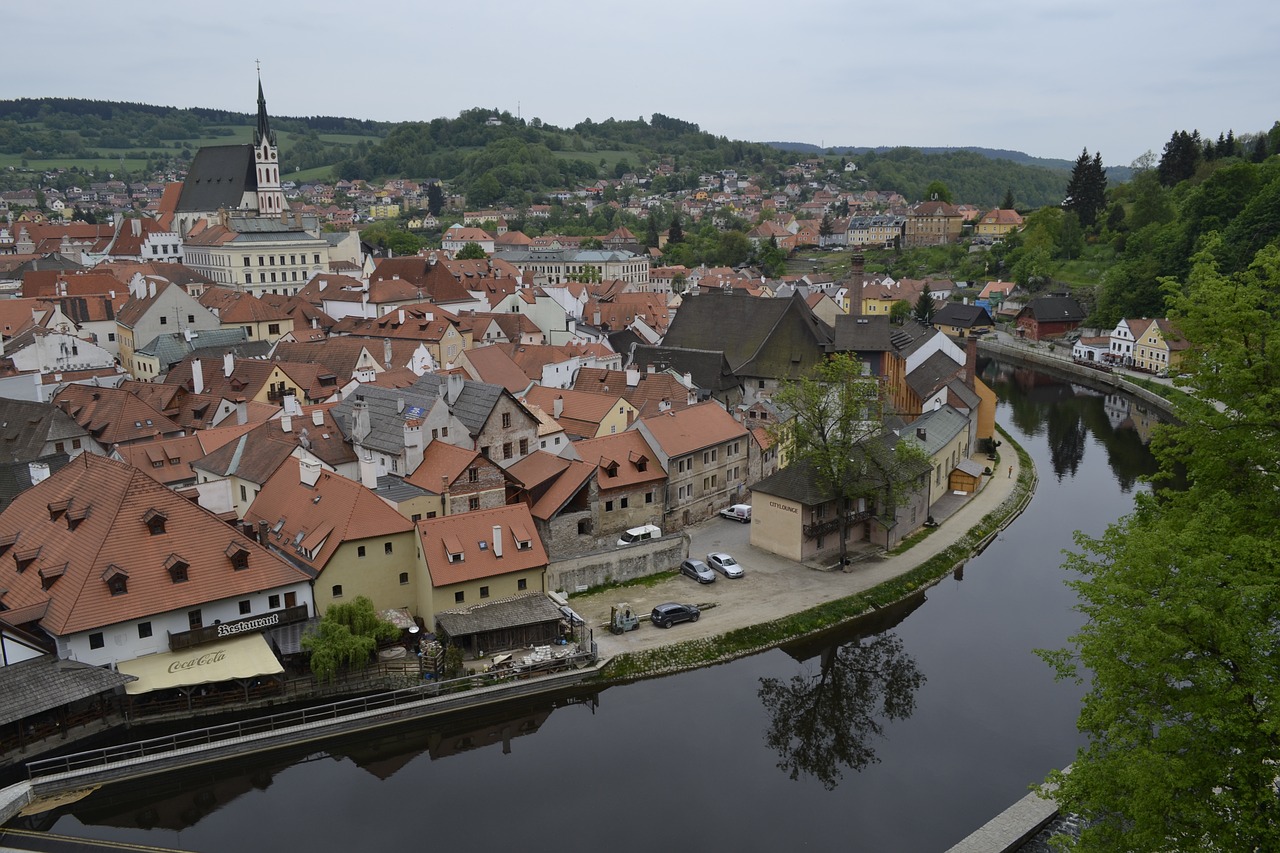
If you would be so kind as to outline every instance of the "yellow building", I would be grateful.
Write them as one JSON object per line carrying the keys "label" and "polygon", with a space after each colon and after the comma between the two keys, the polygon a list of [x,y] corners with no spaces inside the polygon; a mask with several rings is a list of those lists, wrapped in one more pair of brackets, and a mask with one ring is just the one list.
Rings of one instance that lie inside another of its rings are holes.
{"label": "yellow building", "polygon": [[1187,342],[1166,319],[1155,319],[1150,322],[1145,329],[1135,335],[1133,350],[1133,364],[1135,368],[1153,373],[1159,373],[1178,369],[1183,355],[1188,346]]}

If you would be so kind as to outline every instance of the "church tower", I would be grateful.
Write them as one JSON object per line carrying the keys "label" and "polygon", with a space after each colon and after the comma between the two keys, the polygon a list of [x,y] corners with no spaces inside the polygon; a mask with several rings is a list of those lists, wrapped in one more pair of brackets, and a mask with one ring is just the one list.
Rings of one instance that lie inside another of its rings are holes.
{"label": "church tower", "polygon": [[280,181],[278,149],[275,135],[270,128],[260,75],[258,85],[258,107],[257,124],[254,135],[254,154],[256,173],[256,191],[258,215],[263,216],[279,216],[287,207]]}

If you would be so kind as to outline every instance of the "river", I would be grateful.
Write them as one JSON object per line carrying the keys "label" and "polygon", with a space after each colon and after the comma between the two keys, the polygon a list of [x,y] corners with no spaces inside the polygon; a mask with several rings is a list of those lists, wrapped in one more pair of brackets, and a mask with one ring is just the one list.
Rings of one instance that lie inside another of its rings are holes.
{"label": "river", "polygon": [[515,707],[501,719],[456,717],[428,729],[421,725],[108,787],[40,819],[36,825],[58,833],[200,851],[513,850],[653,849],[943,851],[1021,797],[1051,769],[1068,763],[1083,739],[1074,728],[1082,686],[1056,681],[1032,649],[1060,647],[1080,622],[1061,562],[1076,529],[1095,535],[1129,510],[1142,476],[1155,470],[1146,446],[1151,420],[1132,405],[1029,371],[986,361],[982,373],[1001,398],[997,419],[1032,456],[1041,481],[1028,510],[982,554],[919,598],[840,635],[702,670]]}

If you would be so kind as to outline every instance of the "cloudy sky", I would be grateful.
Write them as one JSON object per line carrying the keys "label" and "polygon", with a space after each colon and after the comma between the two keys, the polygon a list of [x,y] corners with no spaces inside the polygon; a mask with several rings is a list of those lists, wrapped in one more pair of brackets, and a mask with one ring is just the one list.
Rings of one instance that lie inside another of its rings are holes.
{"label": "cloudy sky", "polygon": [[584,119],[636,118],[660,112],[734,139],[799,141],[823,145],[983,146],[1065,159],[1100,150],[1107,165],[1126,165],[1148,149],[1158,153],[1174,131],[1196,129],[1213,138],[1229,129],[1241,134],[1267,130],[1280,116],[1280,5],[1270,0],[1032,0],[1020,4],[993,0],[899,2],[632,0],[542,0],[466,2],[240,0],[170,4],[72,1],[51,7],[28,2],[5,9],[7,73],[0,79],[0,98],[58,96],[253,111],[256,60],[260,60],[269,110],[276,115],[335,115],[389,121],[427,120],[482,105],[568,127]]}

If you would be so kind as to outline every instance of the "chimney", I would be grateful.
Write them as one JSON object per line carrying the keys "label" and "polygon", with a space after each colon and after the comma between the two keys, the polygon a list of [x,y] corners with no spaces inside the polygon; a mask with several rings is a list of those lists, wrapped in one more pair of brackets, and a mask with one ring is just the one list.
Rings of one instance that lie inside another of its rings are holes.
{"label": "chimney", "polygon": [[384,365],[385,369],[390,369],[392,366],[393,355],[392,354],[392,344],[390,338],[385,338],[383,347]]}
{"label": "chimney", "polygon": [[862,301],[865,278],[864,256],[860,253],[854,253],[851,258],[850,290],[851,294],[849,314],[856,316],[862,316]]}
{"label": "chimney", "polygon": [[452,406],[457,400],[464,387],[465,377],[459,374],[453,373],[446,374],[446,383],[447,391],[446,402]]}
{"label": "chimney", "polygon": [[397,396],[396,407],[396,412],[399,414],[404,412],[405,406],[405,400],[403,395]]}
{"label": "chimney", "polygon": [[492,529],[493,531],[493,553],[496,558],[501,558],[503,542],[502,537],[502,530],[501,525],[494,525]]}
{"label": "chimney", "polygon": [[353,444],[362,444],[371,432],[368,404],[362,399],[357,399],[353,406],[351,415],[352,421],[350,436]]}
{"label": "chimney", "polygon": [[310,487],[314,487],[318,480],[322,467],[320,461],[303,460],[299,460],[299,466],[300,480],[301,484]]}
{"label": "chimney", "polygon": [[156,294],[156,284],[154,280],[148,281],[148,292],[150,298],[155,298]]}
{"label": "chimney", "polygon": [[626,372],[626,383],[628,387],[635,388],[639,383],[641,376],[640,370],[628,368]]}
{"label": "chimney", "polygon": [[192,374],[192,393],[196,395],[202,395],[204,391],[204,384],[201,359],[194,359],[191,364]]}
{"label": "chimney", "polygon": [[260,520],[257,525],[257,540],[261,545],[266,546],[268,539],[269,524],[264,520]]}
{"label": "chimney", "polygon": [[312,421],[313,425],[319,427],[324,425],[324,413],[322,409],[317,408],[312,411]]}
{"label": "chimney", "polygon": [[404,309],[398,309],[398,323],[402,326],[405,322],[405,313]]}
{"label": "chimney", "polygon": [[552,418],[558,420],[563,414],[564,403],[562,395],[558,395],[553,402],[553,407]]}
{"label": "chimney", "polygon": [[978,343],[975,337],[970,336],[966,342],[965,384],[971,390],[975,390],[976,376],[976,366]]}
{"label": "chimney", "polygon": [[224,377],[230,377],[234,371],[235,359],[234,354],[230,352],[224,353],[223,364],[223,369]]}
{"label": "chimney", "polygon": [[31,462],[28,466],[30,479],[32,486],[36,485],[47,479],[50,475],[50,467],[47,463],[39,462]]}
{"label": "chimney", "polygon": [[292,433],[292,417],[289,415],[283,415],[280,419],[281,428],[284,433]]}
{"label": "chimney", "polygon": [[377,485],[377,476],[376,465],[370,453],[363,448],[359,448],[357,452],[359,467],[360,481],[362,485],[371,490],[376,489]]}
{"label": "chimney", "polygon": [[405,475],[411,474],[421,464],[424,452],[422,423],[420,420],[411,418],[404,421],[403,432],[405,455]]}
{"label": "chimney", "polygon": [[652,363],[647,364],[647,373],[652,374],[656,373],[656,366]]}
{"label": "chimney", "polygon": [[247,423],[247,401],[243,398],[237,398],[235,402],[236,418],[237,425],[243,425]]}

